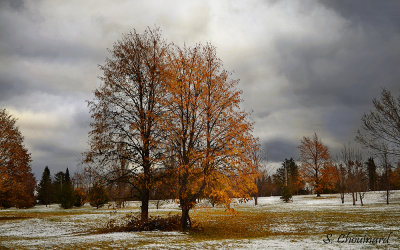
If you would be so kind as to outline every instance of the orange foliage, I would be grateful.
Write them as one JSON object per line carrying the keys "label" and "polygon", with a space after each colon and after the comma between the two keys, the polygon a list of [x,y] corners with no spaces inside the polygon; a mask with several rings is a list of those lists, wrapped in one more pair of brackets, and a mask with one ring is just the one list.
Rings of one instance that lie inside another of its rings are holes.
{"label": "orange foliage", "polygon": [[74,205],[78,207],[83,206],[85,204],[86,200],[86,193],[83,189],[78,187],[74,191],[75,200],[75,204]]}
{"label": "orange foliage", "polygon": [[321,171],[322,177],[322,181],[321,179],[323,189],[327,191],[335,191],[335,187],[336,188],[339,181],[339,172],[336,166],[330,164],[326,164],[324,168]]}
{"label": "orange foliage", "polygon": [[322,169],[330,163],[330,155],[328,149],[319,139],[316,133],[315,133],[313,138],[307,137],[302,138],[300,146],[298,146],[300,152],[301,168],[301,172],[304,177],[304,179],[312,185],[315,193],[319,196],[322,191],[323,187],[321,180],[322,177],[321,174]]}
{"label": "orange foliage", "polygon": [[241,92],[236,89],[237,80],[231,80],[220,59],[216,57],[215,47],[208,45],[198,45],[193,48],[181,48],[165,43],[161,38],[158,30],[147,29],[143,35],[132,32],[116,43],[111,51],[112,55],[101,68],[104,74],[102,78],[104,83],[95,93],[95,100],[89,103],[94,121],[90,135],[90,150],[86,155],[86,163],[98,166],[93,168],[97,175],[104,177],[110,182],[128,181],[140,193],[142,204],[142,218],[146,218],[150,189],[159,189],[165,181],[176,184],[175,194],[179,198],[183,213],[182,220],[188,219],[188,212],[194,205],[198,198],[211,198],[228,206],[233,197],[248,198],[257,189],[254,180],[257,175],[257,165],[251,159],[259,144],[252,134],[253,124],[249,122],[248,115],[240,109]]}
{"label": "orange foliage", "polygon": [[8,207],[15,206],[19,208],[22,207],[30,207],[34,205],[35,199],[33,194],[36,184],[34,177],[31,171],[29,164],[31,160],[30,155],[23,144],[23,138],[17,127],[15,118],[8,114],[5,109],[0,109],[0,207]]}
{"label": "orange foliage", "polygon": [[390,176],[390,180],[392,187],[392,189],[396,189],[399,190],[400,188],[400,161],[397,165],[397,166],[392,172]]}
{"label": "orange foliage", "polygon": [[230,80],[227,73],[222,67],[222,62],[216,57],[215,48],[210,45],[203,46],[199,45],[193,48],[175,48],[175,53],[171,53],[171,80],[167,85],[168,97],[164,100],[168,113],[165,130],[168,131],[168,150],[174,159],[175,165],[172,169],[178,180],[178,189],[180,204],[184,213],[193,207],[197,198],[208,197],[228,206],[233,197],[247,198],[257,189],[253,181],[257,175],[256,166],[252,160],[252,155],[258,148],[256,140],[252,136],[252,125],[247,118],[247,114],[240,110],[240,92],[236,88],[237,81]]}

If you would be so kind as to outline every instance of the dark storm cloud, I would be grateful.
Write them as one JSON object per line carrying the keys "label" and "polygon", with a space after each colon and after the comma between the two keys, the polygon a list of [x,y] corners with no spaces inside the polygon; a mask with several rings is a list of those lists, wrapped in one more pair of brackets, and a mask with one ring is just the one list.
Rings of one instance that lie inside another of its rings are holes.
{"label": "dark storm cloud", "polygon": [[345,17],[347,23],[334,43],[324,43],[316,44],[307,40],[303,42],[282,39],[278,44],[277,48],[282,56],[278,67],[280,71],[285,73],[292,85],[291,87],[298,103],[312,112],[313,107],[327,107],[320,112],[326,132],[331,136],[344,143],[353,139],[355,131],[360,123],[361,115],[371,107],[371,100],[380,94],[381,88],[387,88],[395,92],[399,89],[400,75],[398,68],[400,64],[400,38],[399,33],[400,21],[398,12],[393,10],[399,10],[400,2],[380,5],[381,2],[373,1],[365,2],[360,0],[356,6],[353,1],[343,1],[343,5],[336,4],[334,10]]}
{"label": "dark storm cloud", "polygon": [[354,25],[360,25],[366,27],[371,26],[374,30],[376,27],[380,27],[376,31],[380,33],[384,33],[391,29],[396,31],[400,31],[400,15],[399,11],[400,7],[400,2],[395,0],[393,1],[386,1],[364,0],[355,0],[351,1],[341,0],[332,1],[328,0],[322,0],[321,2],[328,7],[333,9],[339,14],[345,18],[348,19],[354,23]]}
{"label": "dark storm cloud", "polygon": [[34,172],[37,179],[40,177],[46,165],[51,171],[52,176],[53,175],[58,172],[61,171],[65,172],[66,168],[73,169],[78,165],[81,159],[81,152],[78,150],[74,150],[60,146],[60,142],[55,140],[53,144],[41,143],[34,145],[36,151],[44,153],[47,157],[39,157],[35,159],[35,165]]}
{"label": "dark storm cloud", "polygon": [[[260,43],[257,54],[247,57],[245,66],[237,65],[244,87],[246,107],[253,110],[256,122],[256,131],[272,155],[274,160],[281,160],[294,154],[293,147],[286,142],[299,141],[302,136],[310,136],[316,131],[333,152],[337,152],[343,144],[353,141],[355,133],[360,124],[361,115],[372,108],[372,98],[379,96],[382,89],[387,88],[395,93],[399,91],[400,73],[397,67],[400,63],[399,2],[392,1],[381,6],[379,1],[364,2],[360,1],[355,4],[351,1],[327,1],[324,5],[312,4],[304,13],[297,7],[295,12],[299,24],[288,22],[287,26],[304,25],[304,33],[295,28],[293,33],[279,31],[280,35],[274,35],[274,32],[264,34],[274,36],[270,43]],[[313,22],[306,22],[311,15]],[[275,135],[280,135],[278,140]]]}
{"label": "dark storm cloud", "polygon": [[298,43],[290,41],[282,41],[277,47],[281,54],[283,59],[279,62],[279,69],[286,74],[289,80],[293,83],[292,87],[297,97],[301,98],[301,103],[306,106],[343,104],[352,106],[357,105],[362,105],[371,100],[371,97],[376,95],[383,86],[391,89],[397,86],[399,79],[398,66],[400,62],[399,38],[398,34],[386,33],[388,36],[381,37],[377,37],[373,34],[368,32],[361,32],[355,36],[353,32],[358,32],[350,29],[343,34],[343,35],[337,43],[317,46],[310,45],[306,43]]}
{"label": "dark storm cloud", "polygon": [[64,159],[68,158],[72,155],[76,154],[76,151],[72,150],[69,148],[64,147],[60,146],[60,142],[56,140],[53,142],[55,143],[49,144],[45,142],[37,143],[36,145],[32,145],[39,151],[45,152],[51,155],[56,159],[58,159],[62,162]]}
{"label": "dark storm cloud", "polygon": [[244,106],[247,111],[252,111],[255,122],[255,134],[259,136],[270,162],[281,162],[286,158],[297,157],[297,147],[302,136],[311,136],[315,131],[333,152],[353,139],[355,130],[359,127],[361,115],[371,109],[371,98],[379,96],[381,89],[385,87],[395,92],[399,91],[400,74],[398,68],[400,64],[400,1],[269,1],[255,0],[250,3],[242,1],[116,1],[55,1],[51,0],[31,1],[2,1],[0,6],[0,105],[6,107],[17,117],[33,159],[33,169],[38,179],[45,165],[58,171],[68,166],[73,169],[85,148],[89,129],[90,117],[85,100],[92,99],[92,92],[98,85],[100,72],[97,65],[102,64],[108,54],[106,50],[125,33],[135,28],[140,32],[147,26],[160,26],[166,39],[177,44],[190,46],[198,42],[210,42],[217,47],[217,52],[227,69],[234,72],[232,78],[241,78],[240,87],[243,91]]}
{"label": "dark storm cloud", "polygon": [[267,141],[262,144],[263,151],[265,151],[267,155],[267,161],[272,162],[282,162],[286,159],[288,159],[292,158],[296,160],[298,160],[298,154],[297,145],[298,147],[300,140],[299,142],[295,141],[291,141],[280,138],[275,138],[277,139],[272,139]]}

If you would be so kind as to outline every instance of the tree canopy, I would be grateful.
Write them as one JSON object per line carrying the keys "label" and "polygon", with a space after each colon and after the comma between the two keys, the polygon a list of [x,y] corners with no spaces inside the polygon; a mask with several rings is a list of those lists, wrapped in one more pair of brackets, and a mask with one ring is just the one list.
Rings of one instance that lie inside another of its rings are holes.
{"label": "tree canopy", "polygon": [[35,204],[34,190],[36,186],[36,182],[30,168],[31,157],[23,143],[24,139],[16,125],[16,119],[11,116],[5,109],[0,109],[0,207],[9,207],[13,206],[20,207],[31,207]]}
{"label": "tree canopy", "polygon": [[222,60],[216,56],[216,49],[210,44],[182,48],[165,42],[162,38],[159,29],[148,29],[142,34],[133,31],[114,44],[111,55],[101,67],[103,84],[95,91],[95,97],[89,104],[93,120],[90,135],[90,149],[85,155],[85,161],[96,175],[108,183],[125,181],[133,186],[136,190],[142,203],[142,220],[148,219],[148,205],[150,190],[166,179],[177,184],[176,191],[182,210],[182,227],[190,227],[189,211],[195,204],[196,199],[203,197],[210,197],[228,206],[232,197],[248,198],[255,189],[254,179],[257,175],[256,164],[252,160],[254,152],[258,150],[258,143],[252,134],[253,125],[248,116],[241,108],[241,92],[237,88],[237,80],[230,79],[230,75],[223,67]]}
{"label": "tree canopy", "polygon": [[148,205],[151,188],[154,184],[158,164],[163,157],[161,144],[163,135],[161,123],[165,109],[162,104],[165,93],[168,45],[162,38],[159,29],[147,29],[143,34],[139,34],[135,30],[116,42],[110,52],[110,57],[106,59],[106,63],[99,68],[104,72],[101,78],[103,83],[95,92],[95,97],[89,104],[93,120],[90,135],[90,144],[91,150],[86,153],[86,162],[93,166],[92,170],[104,181],[108,183],[123,182],[131,184],[136,191],[142,203],[142,219],[146,220],[148,216]]}
{"label": "tree canopy", "polygon": [[383,89],[381,93],[380,99],[374,98],[373,101],[373,110],[363,115],[361,128],[357,132],[356,140],[375,153],[380,155],[385,154],[396,157],[400,156],[400,95],[396,98],[392,96],[391,92],[389,90]]}
{"label": "tree canopy", "polygon": [[307,137],[303,137],[301,143],[298,147],[300,151],[301,171],[305,179],[313,186],[315,192],[319,197],[323,188],[321,180],[321,172],[324,168],[330,164],[330,156],[328,148],[321,142],[316,133],[315,132],[313,138]]}

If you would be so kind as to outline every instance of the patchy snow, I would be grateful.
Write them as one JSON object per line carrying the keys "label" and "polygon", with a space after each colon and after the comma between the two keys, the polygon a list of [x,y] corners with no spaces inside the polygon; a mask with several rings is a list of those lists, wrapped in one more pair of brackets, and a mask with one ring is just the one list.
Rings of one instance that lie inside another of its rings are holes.
{"label": "patchy snow", "polygon": [[[92,208],[87,204],[81,208],[65,210],[56,205],[47,206],[39,206],[29,209],[12,209],[0,210],[0,239],[0,248],[71,248],[77,246],[84,247],[88,245],[92,248],[129,248],[138,247],[148,249],[192,248],[197,249],[201,248],[243,249],[263,249],[267,248],[278,249],[317,249],[321,248],[328,249],[346,248],[359,249],[375,249],[377,245],[365,244],[354,244],[340,243],[336,241],[326,244],[323,240],[327,229],[337,232],[344,228],[348,231],[356,231],[376,232],[380,235],[384,235],[394,232],[390,243],[380,247],[396,249],[400,247],[400,223],[386,220],[384,224],[374,223],[373,217],[376,213],[381,215],[386,213],[396,215],[399,219],[400,209],[400,191],[391,191],[391,205],[385,205],[384,192],[369,192],[365,194],[363,207],[357,200],[357,205],[353,207],[351,196],[347,194],[345,198],[345,204],[341,203],[340,194],[330,194],[317,198],[313,195],[293,196],[293,202],[285,203],[278,197],[259,197],[257,207],[252,200],[242,204],[236,200],[233,206],[239,210],[255,213],[272,212],[322,211],[348,213],[356,215],[361,214],[371,215],[371,221],[336,222],[333,217],[328,224],[320,218],[311,218],[310,221],[292,222],[283,220],[278,224],[261,224],[259,226],[268,228],[274,235],[268,237],[252,239],[194,240],[189,234],[178,232],[139,232],[95,234],[93,229],[105,224],[109,219],[123,216],[128,212],[140,212],[140,202],[135,201],[127,203],[124,209],[112,209],[112,206],[106,206],[100,209]],[[156,201],[151,201],[150,214],[173,212],[179,212],[179,205],[175,200],[162,201],[160,209],[156,209]],[[299,228],[306,230],[312,230],[313,234],[302,236],[293,236],[289,234],[298,232]],[[207,200],[202,200],[197,209],[213,209]],[[20,218],[33,215],[37,216],[32,218]]]}
{"label": "patchy snow", "polygon": [[[285,211],[290,210],[320,210],[325,208],[334,209],[341,209],[343,206],[347,209],[351,209],[352,205],[352,198],[350,194],[345,194],[345,201],[342,205],[340,198],[340,194],[324,194],[319,197],[314,196],[316,195],[301,195],[293,196],[293,200],[288,203],[284,203],[278,196],[264,197],[258,197],[258,206],[268,208],[268,210],[282,210],[282,204],[284,204]],[[371,205],[382,204],[386,203],[385,192],[376,191],[374,192],[369,192],[365,193],[363,200],[364,205]],[[245,203],[235,202],[233,206],[237,208],[242,207],[254,207],[254,202],[255,201],[251,200]],[[390,200],[393,201],[400,201],[400,190],[395,191],[391,191]],[[369,210],[377,209],[381,211],[383,209],[392,209],[393,205],[381,207],[381,206],[375,208],[372,206],[368,206]],[[355,209],[359,209],[360,203],[359,198],[356,203]],[[393,206],[398,206],[396,204]]]}

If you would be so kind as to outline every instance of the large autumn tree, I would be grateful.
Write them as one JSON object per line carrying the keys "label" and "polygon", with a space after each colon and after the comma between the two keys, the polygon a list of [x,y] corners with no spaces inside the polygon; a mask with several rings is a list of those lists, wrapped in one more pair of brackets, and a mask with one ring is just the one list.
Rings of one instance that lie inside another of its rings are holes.
{"label": "large autumn tree", "polygon": [[189,212],[195,205],[196,200],[201,197],[208,197],[215,201],[229,205],[231,198],[236,197],[246,198],[256,191],[254,181],[257,175],[256,166],[253,161],[254,152],[258,150],[258,145],[252,134],[252,124],[248,120],[247,114],[240,109],[240,91],[236,89],[237,81],[231,80],[228,73],[223,69],[222,62],[216,55],[215,48],[208,44],[204,46],[198,45],[192,48],[175,48],[170,55],[170,80],[167,85],[167,95],[165,99],[165,105],[167,112],[165,127],[168,137],[166,145],[175,164],[172,167],[172,172],[177,180],[177,191],[182,211],[181,225],[183,230],[190,228],[191,224]]}
{"label": "large autumn tree", "polygon": [[142,203],[142,221],[148,218],[149,191],[160,186],[160,181],[172,183],[180,202],[182,213],[182,228],[186,231],[191,225],[189,213],[198,198],[208,198],[228,206],[233,197],[248,198],[250,194],[254,193],[257,164],[253,161],[254,152],[258,151],[258,143],[252,134],[253,125],[249,120],[247,113],[240,110],[241,93],[237,88],[237,81],[229,78],[229,73],[222,67],[222,62],[216,55],[215,48],[210,45],[198,45],[192,48],[173,46],[162,40],[158,30],[147,29],[142,35],[132,32],[115,44],[111,52],[111,56],[101,68],[103,72],[103,85],[95,91],[95,99],[89,103],[93,121],[90,136],[90,149],[86,154],[86,163],[92,166],[91,170],[94,174],[110,183],[124,181],[129,182],[136,190]]}
{"label": "large autumn tree", "polygon": [[33,206],[35,202],[34,191],[36,184],[36,182],[30,168],[31,157],[23,143],[24,139],[16,125],[16,119],[11,116],[5,109],[0,109],[0,207],[8,207],[15,206],[20,208]]}
{"label": "large autumn tree", "polygon": [[159,30],[147,28],[142,35],[134,31],[124,36],[121,40],[116,42],[110,52],[110,57],[106,59],[106,63],[99,68],[104,72],[101,78],[103,83],[95,92],[95,97],[89,104],[93,120],[91,124],[92,130],[90,134],[90,149],[86,154],[86,163],[92,166],[91,171],[109,183],[124,182],[131,184],[135,188],[141,202],[141,218],[147,221],[150,191],[154,183],[155,172],[158,168],[156,167],[162,158],[161,143],[163,136],[161,123],[165,108],[161,104],[165,94],[165,89],[168,49],[168,44],[161,38]]}
{"label": "large autumn tree", "polygon": [[321,193],[323,188],[321,180],[322,178],[322,170],[326,167],[331,165],[329,151],[327,147],[321,141],[318,137],[315,132],[313,138],[307,137],[303,137],[301,143],[298,147],[300,151],[301,171],[305,178],[307,182],[313,186],[314,190],[318,198]]}

